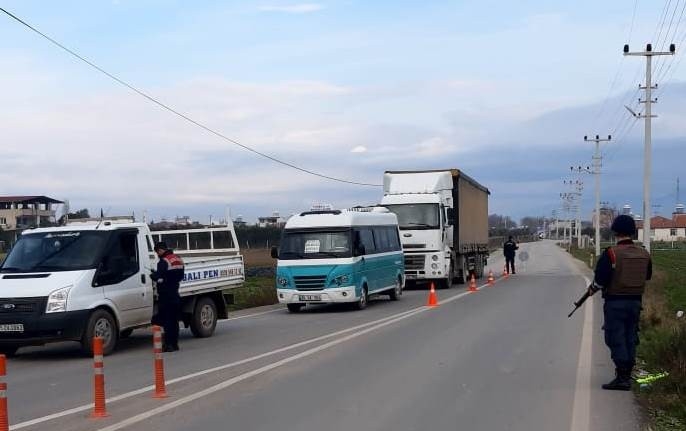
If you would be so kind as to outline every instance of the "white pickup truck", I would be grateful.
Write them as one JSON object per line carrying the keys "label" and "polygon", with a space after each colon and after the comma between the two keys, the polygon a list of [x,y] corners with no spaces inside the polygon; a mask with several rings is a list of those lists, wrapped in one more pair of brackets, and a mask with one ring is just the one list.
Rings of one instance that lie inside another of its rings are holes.
{"label": "white pickup truck", "polygon": [[156,311],[155,288],[149,272],[156,267],[157,257],[153,251],[153,242],[164,241],[185,260],[185,276],[181,284],[182,312],[180,318],[196,337],[209,337],[214,333],[218,318],[227,318],[227,304],[232,302],[233,296],[228,290],[242,285],[244,281],[244,268],[233,226],[151,232],[146,224],[123,218],[77,221],[61,227],[41,228],[24,231],[0,267],[0,352],[11,355],[20,347],[68,340],[79,341],[84,352],[90,352],[93,336],[103,336],[105,353],[112,352],[120,338],[128,337],[134,329],[149,326]]}

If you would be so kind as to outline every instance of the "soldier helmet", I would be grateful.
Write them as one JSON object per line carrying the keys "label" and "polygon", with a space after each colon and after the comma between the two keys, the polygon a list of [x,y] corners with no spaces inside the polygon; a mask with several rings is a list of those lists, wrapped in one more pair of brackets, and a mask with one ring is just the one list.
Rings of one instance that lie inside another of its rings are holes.
{"label": "soldier helmet", "polygon": [[616,217],[612,224],[611,229],[615,233],[623,235],[632,236],[636,233],[636,225],[634,220],[631,216],[627,215],[621,215]]}
{"label": "soldier helmet", "polygon": [[154,245],[154,250],[157,251],[161,251],[159,250],[165,251],[169,249],[166,243],[162,241],[158,242]]}

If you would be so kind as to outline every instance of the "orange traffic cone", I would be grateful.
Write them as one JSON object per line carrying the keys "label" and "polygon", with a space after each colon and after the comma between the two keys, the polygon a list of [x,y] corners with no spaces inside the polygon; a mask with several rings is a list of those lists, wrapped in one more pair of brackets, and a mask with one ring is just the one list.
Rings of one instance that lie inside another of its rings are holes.
{"label": "orange traffic cone", "polygon": [[468,291],[473,293],[478,291],[474,274],[472,274],[472,275]]}
{"label": "orange traffic cone", "polygon": [[495,282],[494,274],[493,274],[492,270],[489,270],[488,281],[488,285],[490,286],[494,286]]}
{"label": "orange traffic cone", "polygon": [[427,304],[428,307],[436,307],[439,305],[437,295],[435,289],[433,281],[430,286],[430,291]]}
{"label": "orange traffic cone", "polygon": [[507,265],[505,265],[503,271],[503,277],[505,278],[509,278],[509,274],[508,270]]}

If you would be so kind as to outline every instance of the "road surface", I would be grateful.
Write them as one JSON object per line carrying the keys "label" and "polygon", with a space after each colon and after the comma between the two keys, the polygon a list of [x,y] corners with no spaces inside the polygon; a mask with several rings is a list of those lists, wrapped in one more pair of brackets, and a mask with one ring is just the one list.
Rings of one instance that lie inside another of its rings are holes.
{"label": "road surface", "polygon": [[[614,374],[602,340],[600,300],[580,311],[569,321],[566,316],[574,299],[583,292],[587,272],[550,241],[521,245],[530,257],[527,262],[518,261],[518,274],[471,294],[463,287],[438,291],[440,307],[426,308],[426,290],[408,290],[397,303],[381,297],[362,312],[338,307],[315,307],[294,315],[279,307],[260,308],[235,315],[234,319],[220,323],[213,339],[195,339],[183,330],[180,352],[165,355],[169,399],[151,399],[152,366],[151,337],[145,330],[136,333],[105,361],[108,402],[108,419],[88,419],[92,397],[92,360],[80,357],[75,346],[68,344],[23,350],[8,363],[9,404],[12,429],[35,430],[173,430],[208,429],[329,431],[340,430],[523,430],[638,430],[638,415],[631,393],[605,392],[598,387]],[[494,272],[502,272],[503,261],[496,255],[490,262]]]}

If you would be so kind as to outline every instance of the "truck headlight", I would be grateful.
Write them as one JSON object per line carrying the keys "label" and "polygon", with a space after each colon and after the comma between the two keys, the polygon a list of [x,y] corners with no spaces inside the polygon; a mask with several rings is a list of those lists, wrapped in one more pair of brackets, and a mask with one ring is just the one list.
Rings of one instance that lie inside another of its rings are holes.
{"label": "truck headlight", "polygon": [[71,286],[63,288],[54,291],[49,295],[46,307],[46,313],[65,312],[67,311],[67,301]]}
{"label": "truck headlight", "polygon": [[284,277],[279,277],[277,281],[279,285],[283,286],[281,287],[286,287],[288,284],[288,279]]}
{"label": "truck headlight", "polygon": [[435,262],[439,260],[439,256],[437,255],[433,255],[432,258],[433,261]]}
{"label": "truck headlight", "polygon": [[435,270],[438,269],[438,265],[436,263],[432,263],[431,266],[431,268]]}

